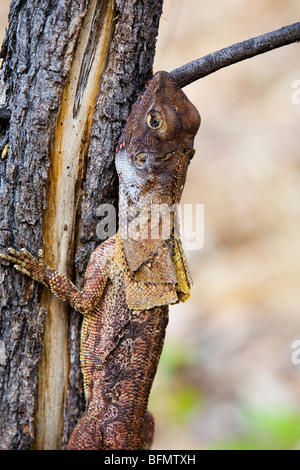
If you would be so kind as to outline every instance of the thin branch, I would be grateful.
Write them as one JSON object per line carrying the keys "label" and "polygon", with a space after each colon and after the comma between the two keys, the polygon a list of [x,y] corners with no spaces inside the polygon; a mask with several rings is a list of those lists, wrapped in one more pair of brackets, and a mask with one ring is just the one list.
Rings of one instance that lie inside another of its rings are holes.
{"label": "thin branch", "polygon": [[252,57],[289,44],[300,41],[300,21],[293,24],[271,32],[230,46],[218,51],[212,53],[200,58],[172,71],[171,73],[181,88],[220,69]]}

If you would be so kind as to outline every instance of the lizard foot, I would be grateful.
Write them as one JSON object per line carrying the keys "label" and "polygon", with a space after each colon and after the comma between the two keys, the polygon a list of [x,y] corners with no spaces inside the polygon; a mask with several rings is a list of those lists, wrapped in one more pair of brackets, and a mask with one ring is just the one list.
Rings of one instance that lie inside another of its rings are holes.
{"label": "lizard foot", "polygon": [[14,268],[18,271],[32,278],[37,281],[42,282],[44,281],[44,272],[46,266],[44,262],[44,254],[42,250],[39,250],[38,255],[38,259],[31,255],[24,247],[18,251],[13,248],[9,247],[6,253],[0,253],[0,259],[8,261],[14,264]]}

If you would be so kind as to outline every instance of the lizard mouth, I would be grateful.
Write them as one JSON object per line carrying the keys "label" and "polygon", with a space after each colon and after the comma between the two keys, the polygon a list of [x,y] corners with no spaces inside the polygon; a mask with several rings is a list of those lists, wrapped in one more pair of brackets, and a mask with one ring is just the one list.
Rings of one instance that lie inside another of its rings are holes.
{"label": "lizard mouth", "polygon": [[176,167],[175,176],[173,189],[174,201],[175,203],[179,203],[181,198],[182,192],[185,184],[187,169],[189,164],[195,153],[195,149],[189,149],[185,151],[178,154],[177,152],[178,162]]}
{"label": "lizard mouth", "polygon": [[179,158],[178,157],[182,158],[184,156],[189,157],[189,159],[190,161],[193,157],[195,153],[194,149],[188,148],[186,148],[181,151],[176,150],[166,153],[164,157],[162,157],[161,161],[164,162],[169,160],[175,157]]}

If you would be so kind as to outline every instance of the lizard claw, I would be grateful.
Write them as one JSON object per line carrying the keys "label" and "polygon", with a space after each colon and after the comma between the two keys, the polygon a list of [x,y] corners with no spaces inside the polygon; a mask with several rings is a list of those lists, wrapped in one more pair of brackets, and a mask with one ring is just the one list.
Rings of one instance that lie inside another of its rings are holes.
{"label": "lizard claw", "polygon": [[5,253],[0,253],[0,258],[6,261],[15,262],[18,260],[13,256],[12,255],[11,257],[12,253],[9,248],[8,251],[9,254]]}
{"label": "lizard claw", "polygon": [[24,261],[25,259],[29,261],[36,262],[36,258],[29,252],[24,248],[22,248],[20,249],[21,257]]}
{"label": "lizard claw", "polygon": [[38,258],[40,263],[45,264],[45,259],[44,252],[41,248],[38,252]]}
{"label": "lizard claw", "polygon": [[30,277],[31,277],[31,275],[29,271],[28,271],[24,268],[19,265],[16,265],[15,263],[14,268],[14,269],[21,273],[26,275]]}

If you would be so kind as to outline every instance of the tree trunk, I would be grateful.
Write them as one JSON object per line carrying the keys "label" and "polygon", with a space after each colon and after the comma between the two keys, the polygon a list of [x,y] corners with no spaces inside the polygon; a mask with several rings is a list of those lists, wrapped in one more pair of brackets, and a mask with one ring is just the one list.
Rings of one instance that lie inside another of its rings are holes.
{"label": "tree trunk", "polygon": [[[135,98],[151,75],[156,39],[163,0],[12,0],[8,29],[1,53],[3,58],[2,77],[5,87],[7,105],[11,112],[10,124],[1,141],[4,148],[0,162],[0,250],[10,245],[18,248],[23,246],[34,253],[43,246],[47,263],[75,281],[80,287],[90,253],[99,242],[96,229],[99,219],[97,209],[101,203],[117,203],[117,181],[114,165],[114,152],[119,135]],[[79,361],[79,342],[80,316],[45,290],[19,275],[11,267],[1,265],[0,270],[0,408],[0,449],[63,449],[75,424],[84,409]]]}

